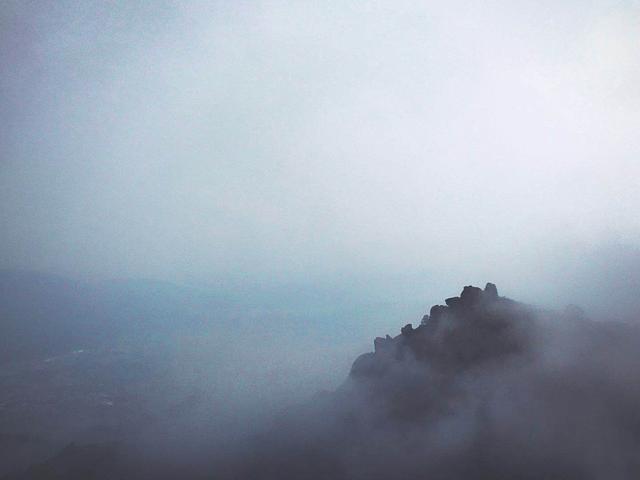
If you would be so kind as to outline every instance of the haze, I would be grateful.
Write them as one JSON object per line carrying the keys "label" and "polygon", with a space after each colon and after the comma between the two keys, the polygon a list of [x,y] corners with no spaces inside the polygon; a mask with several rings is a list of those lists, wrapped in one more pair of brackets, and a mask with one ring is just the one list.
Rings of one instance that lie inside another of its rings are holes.
{"label": "haze", "polygon": [[532,278],[558,278],[542,265],[549,259],[619,244],[635,250],[640,233],[637,155],[640,150],[640,11],[634,2],[445,2],[331,2],[296,4],[288,2],[154,2],[136,5],[129,2],[8,2],[2,5],[2,162],[0,169],[1,264],[6,268],[35,270],[89,278],[138,277],[199,284],[226,282],[342,282],[347,278],[422,276],[424,282],[447,278],[446,292],[462,284],[493,279],[518,294]]}

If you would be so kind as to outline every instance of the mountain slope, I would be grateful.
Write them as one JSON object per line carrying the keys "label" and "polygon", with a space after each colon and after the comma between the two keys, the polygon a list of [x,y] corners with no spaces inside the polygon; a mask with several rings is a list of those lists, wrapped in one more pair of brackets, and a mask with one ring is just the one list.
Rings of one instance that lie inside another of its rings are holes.
{"label": "mountain slope", "polygon": [[445,305],[434,306],[417,329],[407,324],[398,336],[375,339],[375,351],[356,358],[347,381],[333,394],[317,397],[315,402],[284,413],[274,428],[257,438],[226,470],[231,478],[261,479],[292,478],[323,479],[540,479],[631,479],[640,476],[640,380],[636,372],[640,364],[640,332],[636,326],[587,320],[577,308],[558,313],[542,310],[498,296],[496,287],[489,283],[484,290],[466,286],[460,296],[447,299]]}

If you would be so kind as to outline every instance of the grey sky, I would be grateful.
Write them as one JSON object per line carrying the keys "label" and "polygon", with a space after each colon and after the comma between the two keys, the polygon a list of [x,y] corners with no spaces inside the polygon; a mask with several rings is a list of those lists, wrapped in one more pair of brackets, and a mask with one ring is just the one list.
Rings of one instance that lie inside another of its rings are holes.
{"label": "grey sky", "polygon": [[573,252],[611,242],[637,245],[640,239],[640,161],[640,8],[636,2],[604,1],[278,2],[36,2],[2,2],[0,35],[2,131],[0,135],[0,266],[93,276],[139,276],[182,281],[234,276],[279,279],[412,271],[446,272],[464,282],[509,279],[544,268],[539,263],[559,251]]}

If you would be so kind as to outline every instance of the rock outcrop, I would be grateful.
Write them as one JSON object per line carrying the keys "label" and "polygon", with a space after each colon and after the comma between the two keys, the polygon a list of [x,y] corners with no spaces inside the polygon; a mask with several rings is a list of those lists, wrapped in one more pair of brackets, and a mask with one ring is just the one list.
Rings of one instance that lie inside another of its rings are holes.
{"label": "rock outcrop", "polygon": [[468,480],[503,479],[640,479],[640,388],[636,373],[640,360],[640,327],[611,322],[593,322],[574,307],[562,313],[529,306],[498,295],[497,287],[490,283],[483,289],[467,285],[459,296],[447,298],[444,305],[435,305],[416,327],[405,325],[398,336],[375,339],[375,351],[357,357],[347,380],[336,392],[293,413],[290,409],[268,436],[260,437],[254,448],[259,454],[239,462],[243,473],[230,478],[279,480],[285,478],[348,480],[427,479]]}
{"label": "rock outcrop", "polygon": [[527,318],[532,314],[529,307],[498,295],[497,287],[492,283],[488,283],[484,289],[472,286],[465,286],[459,296],[447,298],[444,305],[434,305],[416,328],[410,323],[401,328],[401,334],[392,339],[388,334],[385,339],[378,337],[374,342],[375,352],[371,354],[364,354],[355,361],[351,370],[351,376],[357,378],[380,373],[388,370],[390,362],[403,360],[409,356],[418,361],[428,363],[431,367],[442,370],[458,370],[525,350],[527,346],[523,331],[527,326]]}

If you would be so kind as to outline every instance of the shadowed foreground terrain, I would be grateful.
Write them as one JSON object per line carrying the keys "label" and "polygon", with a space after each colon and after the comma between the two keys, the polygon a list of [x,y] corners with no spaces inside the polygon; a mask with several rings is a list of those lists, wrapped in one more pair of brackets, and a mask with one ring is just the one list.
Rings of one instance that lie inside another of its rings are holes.
{"label": "shadowed foreground terrain", "polygon": [[[310,400],[280,412],[269,426],[257,429],[241,440],[222,428],[200,436],[193,448],[184,446],[184,438],[163,446],[163,453],[154,452],[154,443],[146,439],[133,445],[126,440],[72,443],[56,454],[10,479],[95,478],[366,479],[535,479],[623,479],[640,478],[640,385],[637,372],[640,361],[640,331],[633,325],[588,319],[578,307],[569,307],[562,312],[547,311],[501,297],[493,283],[483,289],[467,286],[459,296],[446,299],[446,305],[435,305],[416,328],[407,324],[398,335],[375,338],[375,351],[358,356],[346,381],[334,392],[319,393]],[[141,421],[132,410],[132,422]],[[189,409],[180,403],[176,408]]]}

